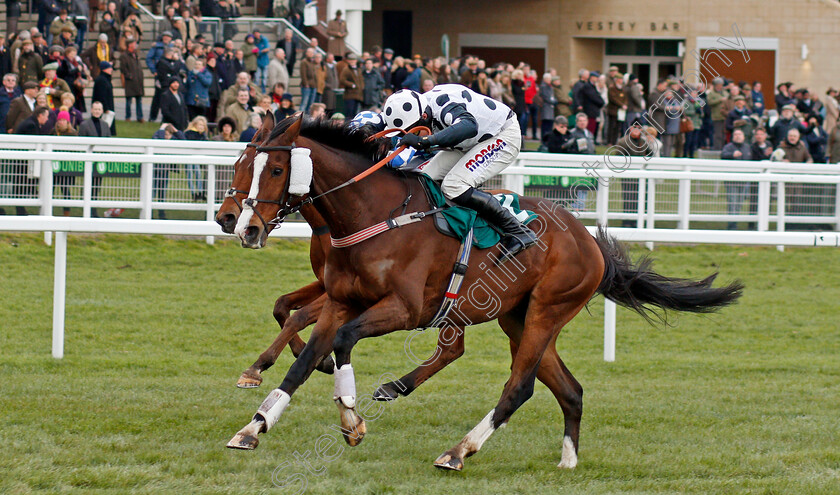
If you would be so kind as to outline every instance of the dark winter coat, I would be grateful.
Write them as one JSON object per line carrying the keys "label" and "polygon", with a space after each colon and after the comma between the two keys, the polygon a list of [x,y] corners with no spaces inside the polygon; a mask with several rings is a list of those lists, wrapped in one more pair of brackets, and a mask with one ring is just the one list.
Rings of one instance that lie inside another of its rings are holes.
{"label": "dark winter coat", "polygon": [[104,72],[101,72],[94,82],[92,102],[100,101],[101,102],[105,111],[115,111],[113,87],[111,80],[111,75]]}
{"label": "dark winter coat", "polygon": [[136,52],[132,54],[125,50],[120,57],[120,69],[126,96],[134,97],[138,96],[140,97],[144,96],[144,76],[143,71],[139,57]]}

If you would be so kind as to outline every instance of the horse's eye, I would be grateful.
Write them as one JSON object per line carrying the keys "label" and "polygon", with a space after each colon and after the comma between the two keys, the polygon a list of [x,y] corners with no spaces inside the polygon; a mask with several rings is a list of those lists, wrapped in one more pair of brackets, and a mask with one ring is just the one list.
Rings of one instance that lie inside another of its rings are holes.
{"label": "horse's eye", "polygon": [[271,172],[271,176],[274,177],[280,176],[282,174],[283,170],[284,169],[277,167],[279,168],[273,168]]}

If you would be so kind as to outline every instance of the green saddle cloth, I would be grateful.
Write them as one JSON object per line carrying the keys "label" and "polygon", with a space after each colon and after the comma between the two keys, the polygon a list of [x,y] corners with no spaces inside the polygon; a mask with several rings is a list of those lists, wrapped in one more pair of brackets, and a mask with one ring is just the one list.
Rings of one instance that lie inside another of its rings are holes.
{"label": "green saddle cloth", "polygon": [[[451,206],[441,212],[453,232],[462,242],[466,237],[470,229],[474,229],[473,246],[479,249],[489,248],[497,244],[502,239],[499,231],[478,216],[474,210],[458,206]],[[519,202],[519,196],[515,194],[494,195],[505,208],[509,209],[522,223],[526,225],[538,217],[534,212],[527,210],[521,210]],[[420,174],[432,199],[434,207],[442,207],[446,205],[446,201],[439,184],[424,174]]]}

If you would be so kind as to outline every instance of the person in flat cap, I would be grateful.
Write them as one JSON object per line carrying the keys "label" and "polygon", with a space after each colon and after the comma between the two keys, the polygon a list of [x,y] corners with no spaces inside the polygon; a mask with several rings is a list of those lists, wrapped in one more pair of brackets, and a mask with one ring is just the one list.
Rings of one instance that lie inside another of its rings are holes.
{"label": "person in flat cap", "polygon": [[38,83],[31,81],[27,81],[22,86],[22,92],[23,94],[11,100],[8,112],[5,119],[5,132],[12,134],[24,120],[31,116],[33,110],[36,106],[36,99],[39,89]]}
{"label": "person in flat cap", "polygon": [[328,42],[327,49],[328,52],[336,54],[342,54],[347,51],[345,42],[347,34],[348,34],[346,21],[342,17],[342,11],[337,9],[335,18],[329,21],[327,25]]}
{"label": "person in flat cap", "polygon": [[17,61],[18,71],[22,82],[32,81],[36,82],[40,81],[43,76],[43,60],[39,54],[34,49],[34,44],[31,39],[27,39],[22,42],[20,54]]}
{"label": "person in flat cap", "polygon": [[550,153],[568,153],[564,147],[571,137],[568,130],[569,126],[568,118],[565,116],[559,116],[554,119],[552,131],[544,136],[542,138],[542,143]]}
{"label": "person in flat cap", "polygon": [[752,112],[746,105],[746,98],[741,94],[733,96],[733,101],[735,106],[729,113],[725,122],[727,131],[731,133],[736,129],[741,129],[748,144],[751,140],[753,131],[753,121],[750,117]]}
{"label": "person in flat cap", "polygon": [[[95,79],[93,89],[93,93],[92,102],[100,102],[103,107],[103,112],[114,111],[115,109],[113,90],[111,78],[113,70],[112,64],[107,61],[101,61],[94,67],[99,71],[99,75]],[[116,136],[116,130],[115,123],[116,119],[114,119],[111,124],[110,128],[112,136]],[[91,67],[91,71],[95,68]]]}
{"label": "person in flat cap", "polygon": [[806,130],[805,126],[795,117],[794,113],[796,109],[795,105],[791,104],[787,104],[781,107],[781,115],[776,121],[770,129],[769,133],[775,145],[779,146],[787,137],[789,130],[794,128],[800,131],[800,133],[804,133]]}
{"label": "person in flat cap", "polygon": [[50,110],[55,110],[60,103],[61,99],[61,95],[65,92],[70,92],[70,88],[64,80],[57,77],[57,73],[59,66],[58,62],[52,62],[43,66],[44,79],[39,84],[40,88],[45,92]]}

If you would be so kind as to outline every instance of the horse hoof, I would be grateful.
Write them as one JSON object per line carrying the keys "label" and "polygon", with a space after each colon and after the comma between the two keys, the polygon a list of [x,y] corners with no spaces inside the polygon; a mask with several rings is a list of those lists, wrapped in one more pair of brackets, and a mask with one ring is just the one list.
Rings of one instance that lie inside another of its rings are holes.
{"label": "horse hoof", "polygon": [[248,434],[243,434],[240,432],[235,435],[228,443],[226,446],[227,448],[243,450],[255,450],[259,443],[258,437]]}
{"label": "horse hoof", "polygon": [[328,355],[320,361],[316,367],[317,370],[323,373],[330,375],[334,373],[335,365],[334,361],[331,355]]}
{"label": "horse hoof", "polygon": [[341,418],[341,430],[347,444],[352,447],[358,446],[362,441],[366,433],[366,422],[356,413],[354,409],[344,406],[341,399],[336,399],[336,403],[339,407]]}
{"label": "horse hoof", "polygon": [[434,462],[434,466],[441,469],[456,471],[461,471],[463,468],[463,460],[455,457],[448,453],[444,453]]}
{"label": "horse hoof", "polygon": [[377,388],[373,394],[372,398],[377,401],[391,401],[396,400],[399,396],[396,390],[396,387],[391,384],[393,383],[386,383]]}
{"label": "horse hoof", "polygon": [[359,418],[359,420],[356,424],[355,427],[350,429],[342,428],[342,433],[347,444],[351,447],[355,447],[362,443],[363,438],[366,434],[366,425],[363,419]]}
{"label": "horse hoof", "polygon": [[260,386],[262,381],[261,375],[257,372],[248,369],[241,375],[236,384],[237,387],[246,389],[251,388],[256,388]]}

